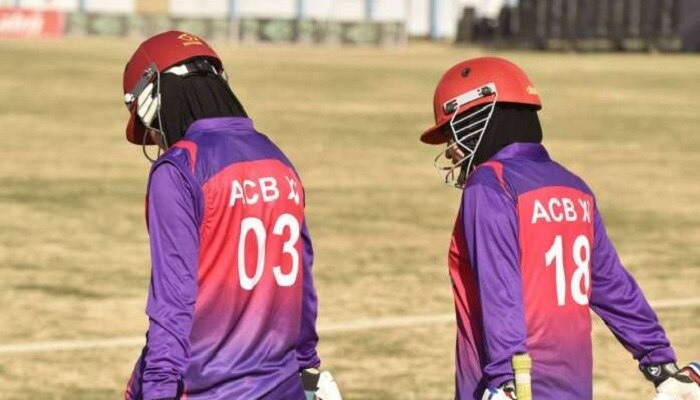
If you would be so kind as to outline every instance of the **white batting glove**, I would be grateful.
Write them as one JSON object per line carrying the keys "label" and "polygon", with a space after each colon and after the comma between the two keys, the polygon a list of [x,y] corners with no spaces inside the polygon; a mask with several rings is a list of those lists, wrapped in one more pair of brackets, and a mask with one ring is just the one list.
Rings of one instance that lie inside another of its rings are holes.
{"label": "white batting glove", "polygon": [[666,364],[656,365],[641,367],[642,371],[648,379],[654,383],[658,395],[654,400],[700,400],[700,387],[698,382],[700,382],[700,371],[697,364],[693,363],[679,371],[675,363],[668,363]]}
{"label": "white batting glove", "polygon": [[662,394],[657,394],[657,396],[652,400],[674,400],[674,398],[669,395],[661,393]]}
{"label": "white batting glove", "polygon": [[339,388],[333,378],[329,371],[323,371],[320,375],[318,386],[318,390],[316,392],[316,396],[321,400],[342,400],[342,397]]}
{"label": "white batting glove", "polygon": [[515,400],[518,398],[516,396],[515,385],[513,381],[509,381],[497,388],[487,388],[482,396],[482,400]]}
{"label": "white batting glove", "polygon": [[700,387],[686,376],[678,374],[672,377],[667,379],[657,386],[657,392],[662,400],[664,396],[670,400],[700,400]]}

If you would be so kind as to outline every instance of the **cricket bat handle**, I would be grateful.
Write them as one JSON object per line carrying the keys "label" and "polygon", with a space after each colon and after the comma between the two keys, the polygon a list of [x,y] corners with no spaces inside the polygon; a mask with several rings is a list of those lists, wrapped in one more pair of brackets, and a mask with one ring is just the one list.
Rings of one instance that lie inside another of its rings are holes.
{"label": "cricket bat handle", "polygon": [[516,395],[518,400],[532,400],[531,379],[531,373],[532,363],[531,359],[527,353],[513,355],[512,365],[515,376]]}

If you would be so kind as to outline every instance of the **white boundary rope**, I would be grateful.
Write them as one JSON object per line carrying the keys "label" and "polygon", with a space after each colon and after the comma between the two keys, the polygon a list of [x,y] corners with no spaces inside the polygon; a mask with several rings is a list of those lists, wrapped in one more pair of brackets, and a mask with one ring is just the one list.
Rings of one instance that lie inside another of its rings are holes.
{"label": "white boundary rope", "polygon": [[[111,348],[125,348],[142,346],[145,340],[144,336],[135,336],[133,337],[121,337],[102,339],[65,340],[9,344],[0,345],[0,354],[34,353]],[[455,319],[454,314],[436,314],[433,315],[395,316],[372,319],[367,319],[321,324],[318,328],[319,334],[327,334],[407,327],[448,323],[452,323]],[[661,310],[685,308],[700,307],[700,298],[690,298],[688,299],[672,299],[653,302],[652,305],[655,310]]]}

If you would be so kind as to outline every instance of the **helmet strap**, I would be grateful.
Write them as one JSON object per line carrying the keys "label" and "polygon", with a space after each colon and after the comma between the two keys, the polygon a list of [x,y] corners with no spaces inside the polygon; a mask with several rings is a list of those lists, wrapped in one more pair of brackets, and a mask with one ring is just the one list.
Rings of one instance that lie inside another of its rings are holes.
{"label": "helmet strap", "polygon": [[[148,134],[150,133],[146,132],[143,136],[142,145],[142,151],[146,159],[152,164],[159,158],[162,153],[162,149],[159,145],[158,148],[155,158],[151,157],[148,153],[147,146]],[[162,131],[157,131],[161,134],[162,137],[163,135]]]}

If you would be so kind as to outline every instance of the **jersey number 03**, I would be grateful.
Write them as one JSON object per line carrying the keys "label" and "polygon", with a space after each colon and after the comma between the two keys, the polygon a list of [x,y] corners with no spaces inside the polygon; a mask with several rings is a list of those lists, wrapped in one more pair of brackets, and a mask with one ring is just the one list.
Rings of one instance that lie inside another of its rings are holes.
{"label": "jersey number 03", "polygon": [[[239,280],[241,287],[245,290],[252,290],[262,278],[265,267],[267,240],[267,232],[261,219],[254,217],[248,217],[241,220],[240,236],[238,246],[238,260],[237,258]],[[284,287],[293,286],[297,280],[300,258],[296,245],[300,236],[300,228],[298,220],[292,215],[287,212],[278,217],[272,230],[272,235],[282,236],[287,228],[289,232],[289,239],[283,243],[282,252],[289,255],[291,259],[291,267],[287,273],[283,272],[280,264],[272,267],[275,280],[279,286]],[[255,271],[253,276],[249,276],[246,270],[246,242],[249,234],[253,234],[257,245],[257,257],[255,261]]]}

